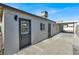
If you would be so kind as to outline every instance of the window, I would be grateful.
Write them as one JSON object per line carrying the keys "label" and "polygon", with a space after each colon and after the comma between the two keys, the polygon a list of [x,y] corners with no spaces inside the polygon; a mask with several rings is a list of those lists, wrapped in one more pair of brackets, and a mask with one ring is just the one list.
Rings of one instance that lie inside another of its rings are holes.
{"label": "window", "polygon": [[41,23],[40,24],[40,30],[45,30],[45,24]]}
{"label": "window", "polygon": [[43,24],[43,30],[45,30],[45,24]]}
{"label": "window", "polygon": [[40,23],[40,30],[42,30],[42,23]]}
{"label": "window", "polygon": [[21,23],[21,34],[26,34],[27,33],[28,35],[29,31],[29,22],[27,21],[22,20]]}

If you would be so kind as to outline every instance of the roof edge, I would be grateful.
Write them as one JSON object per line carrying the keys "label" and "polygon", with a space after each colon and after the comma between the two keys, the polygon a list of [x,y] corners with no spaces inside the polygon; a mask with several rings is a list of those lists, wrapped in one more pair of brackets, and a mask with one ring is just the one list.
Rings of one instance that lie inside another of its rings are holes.
{"label": "roof edge", "polygon": [[44,18],[40,16],[35,15],[22,10],[9,6],[4,4],[0,3],[0,7],[1,6],[4,8],[8,8],[13,9],[25,14],[29,14],[29,15],[37,17],[42,19],[46,19],[45,20],[54,22],[56,22],[45,18]]}

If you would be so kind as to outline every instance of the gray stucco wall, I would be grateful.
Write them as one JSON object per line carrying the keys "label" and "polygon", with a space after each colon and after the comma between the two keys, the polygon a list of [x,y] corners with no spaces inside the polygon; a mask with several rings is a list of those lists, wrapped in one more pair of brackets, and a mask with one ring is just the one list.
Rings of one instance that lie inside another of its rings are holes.
{"label": "gray stucco wall", "polygon": [[[57,26],[56,23],[48,21],[43,20],[43,19],[31,16],[31,15],[19,13],[15,11],[6,9],[4,9],[4,53],[7,54],[12,54],[18,51],[19,51],[19,19],[17,19],[17,21],[14,20],[14,15],[18,15],[18,18],[21,17],[19,18],[30,19],[31,21],[31,43],[34,44],[38,42],[43,40],[44,39],[48,37],[48,23],[51,23],[51,35],[53,35],[57,33],[58,32],[59,32],[58,24]],[[45,25],[45,30],[44,31],[40,31],[40,23],[44,23]],[[53,26],[54,23],[54,28]]]}
{"label": "gray stucco wall", "polygon": [[14,14],[10,13],[7,11],[8,12],[4,11],[4,54],[13,54],[15,52],[19,50],[19,39],[18,41],[19,37],[19,34],[18,29],[19,31],[18,26],[18,20],[17,23],[14,19],[14,15],[13,17]]}

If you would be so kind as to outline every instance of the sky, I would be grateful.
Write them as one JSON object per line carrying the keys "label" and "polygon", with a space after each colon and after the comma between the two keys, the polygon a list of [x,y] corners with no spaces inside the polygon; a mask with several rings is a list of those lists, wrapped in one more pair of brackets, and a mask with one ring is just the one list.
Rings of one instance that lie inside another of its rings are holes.
{"label": "sky", "polygon": [[5,4],[16,8],[27,12],[30,13],[34,14],[39,16],[42,10],[43,11],[47,11],[48,13],[48,19],[56,21],[69,21],[73,20],[71,21],[75,20],[79,20],[79,3],[5,3]]}

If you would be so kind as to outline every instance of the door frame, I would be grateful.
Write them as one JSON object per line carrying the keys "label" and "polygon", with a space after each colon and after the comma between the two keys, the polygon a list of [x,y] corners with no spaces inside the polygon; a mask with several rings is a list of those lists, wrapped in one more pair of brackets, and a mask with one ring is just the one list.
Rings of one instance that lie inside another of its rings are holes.
{"label": "door frame", "polygon": [[[29,25],[30,29],[29,31],[30,37],[30,44],[28,46],[32,44],[31,41],[31,20],[30,19],[20,18],[19,17],[19,50],[23,49],[21,48],[20,47],[20,43],[21,37],[20,39],[21,33],[21,29],[20,28],[21,28],[20,24],[21,26],[20,21],[22,20],[29,21],[30,27]],[[27,46],[26,45],[26,47],[27,47]]]}
{"label": "door frame", "polygon": [[48,23],[48,36],[50,39],[51,35],[51,23]]}

